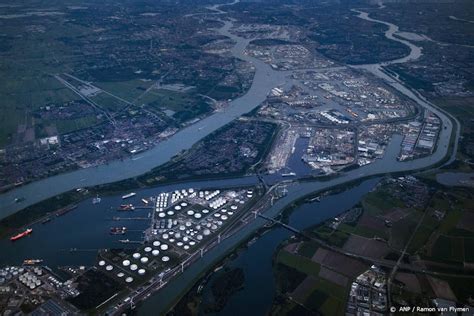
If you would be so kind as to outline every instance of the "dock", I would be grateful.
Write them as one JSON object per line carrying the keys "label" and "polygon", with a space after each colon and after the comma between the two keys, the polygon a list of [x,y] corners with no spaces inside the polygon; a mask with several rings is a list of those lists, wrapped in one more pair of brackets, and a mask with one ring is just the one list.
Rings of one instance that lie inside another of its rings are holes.
{"label": "dock", "polygon": [[150,217],[113,217],[112,220],[118,221],[125,220],[150,220]]}

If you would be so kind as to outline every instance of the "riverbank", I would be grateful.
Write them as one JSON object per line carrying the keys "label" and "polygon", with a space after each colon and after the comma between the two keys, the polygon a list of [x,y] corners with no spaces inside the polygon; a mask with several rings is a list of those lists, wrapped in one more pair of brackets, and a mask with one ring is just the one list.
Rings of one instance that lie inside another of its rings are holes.
{"label": "riverbank", "polygon": [[[245,281],[244,288],[231,297],[224,309],[211,315],[226,315],[230,313],[247,314],[264,314],[268,311],[273,299],[274,287],[272,263],[274,251],[282,241],[290,237],[293,233],[279,226],[273,226],[269,228],[261,228],[256,234],[252,235],[233,251],[215,265],[233,268],[243,268],[245,275]],[[357,203],[362,196],[373,188],[379,179],[373,179],[357,184],[351,182],[346,190],[342,187],[321,192],[321,201],[306,202],[301,199],[299,205],[293,208],[289,220],[290,225],[299,229],[303,229],[307,227],[338,215]],[[219,272],[212,273],[202,289],[203,293],[205,292]],[[282,212],[286,212],[292,206],[287,206]],[[139,315],[142,313],[139,306]]]}
{"label": "riverbank", "polygon": [[[455,156],[458,133],[457,132],[451,133],[453,126],[458,130],[459,126],[456,122],[447,117],[442,113],[433,108],[430,104],[423,102],[416,94],[405,88],[405,90],[399,88],[403,93],[412,99],[414,99],[424,108],[434,109],[442,118],[446,118],[443,120],[444,132],[440,136],[440,140],[436,151],[437,155],[405,163],[395,163],[385,170],[385,172],[382,171],[378,174],[391,174],[395,176],[416,172],[425,171],[434,167],[440,167],[453,161]],[[354,174],[356,170],[360,179],[375,176],[376,173],[368,176],[364,176],[364,168],[359,168],[348,173]],[[383,75],[383,73],[380,68],[376,67],[373,71],[377,74],[381,74],[379,77],[390,82],[392,78]],[[299,200],[303,200],[315,194],[313,193],[308,193],[305,195],[301,195]],[[328,179],[328,185],[334,182],[338,182],[337,177]],[[397,168],[403,165],[407,168]],[[156,307],[159,301],[155,301],[155,305]],[[419,162],[423,160],[426,164]],[[346,177],[341,174],[342,179]],[[247,298],[253,295],[246,295]],[[257,285],[255,288],[261,289]],[[242,293],[242,295],[248,294],[250,293]],[[304,183],[300,183],[300,185],[304,185]],[[231,310],[235,312],[235,308]],[[231,306],[236,307],[236,305]]]}

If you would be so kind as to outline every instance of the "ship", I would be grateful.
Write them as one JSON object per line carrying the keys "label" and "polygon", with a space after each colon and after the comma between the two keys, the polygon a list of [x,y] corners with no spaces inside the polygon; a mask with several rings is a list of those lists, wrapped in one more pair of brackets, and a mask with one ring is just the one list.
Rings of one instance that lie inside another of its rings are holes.
{"label": "ship", "polygon": [[117,209],[120,211],[133,211],[135,209],[133,205],[134,204],[123,204]]}
{"label": "ship", "polygon": [[92,199],[92,204],[97,204],[101,202],[101,199],[97,194],[96,197]]}
{"label": "ship", "polygon": [[126,227],[111,227],[110,230],[110,234],[115,235],[122,235],[126,233],[127,229]]}
{"label": "ship", "polygon": [[132,193],[129,193],[125,195],[122,196],[122,199],[127,199],[132,197],[136,195],[136,193],[134,192],[130,192]]}
{"label": "ship", "polygon": [[26,199],[22,197],[18,197],[14,199],[15,203],[19,203],[25,200]]}
{"label": "ship", "polygon": [[27,229],[23,232],[16,235],[10,238],[11,241],[15,241],[24,237],[32,233],[33,230],[30,228]]}
{"label": "ship", "polygon": [[44,261],[41,259],[25,259],[23,262],[24,265],[35,265],[39,263],[41,263]]}
{"label": "ship", "polygon": [[283,172],[282,177],[289,177],[296,176],[296,173],[292,172],[288,172],[290,173],[284,173]]}

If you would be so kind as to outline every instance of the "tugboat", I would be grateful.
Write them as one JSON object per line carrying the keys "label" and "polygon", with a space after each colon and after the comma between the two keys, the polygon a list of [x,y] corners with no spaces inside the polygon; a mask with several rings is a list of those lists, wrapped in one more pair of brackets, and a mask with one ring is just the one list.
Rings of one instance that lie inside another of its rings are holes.
{"label": "tugboat", "polygon": [[110,228],[110,234],[115,235],[122,235],[126,233],[127,229],[126,227],[114,227]]}

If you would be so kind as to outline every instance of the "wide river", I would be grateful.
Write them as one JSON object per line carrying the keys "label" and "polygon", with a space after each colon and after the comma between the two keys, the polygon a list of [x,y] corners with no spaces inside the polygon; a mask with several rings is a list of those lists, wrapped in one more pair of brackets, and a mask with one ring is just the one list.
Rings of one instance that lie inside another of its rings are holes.
{"label": "wide river", "polygon": [[[393,24],[369,18],[367,13],[358,11],[360,18],[389,26],[385,34],[387,38],[401,42],[410,47],[410,54],[406,57],[389,62],[372,65],[365,65],[354,67],[370,72],[413,100],[423,107],[432,111],[438,115],[442,121],[443,127],[440,133],[438,145],[432,156],[407,162],[398,162],[395,158],[398,154],[402,138],[398,135],[394,136],[385,153],[384,158],[370,165],[350,171],[335,179],[325,182],[313,182],[301,183],[288,187],[288,194],[267,211],[265,215],[272,216],[277,215],[289,204],[296,199],[300,198],[311,192],[321,190],[366,176],[390,172],[405,171],[428,167],[440,161],[447,155],[450,138],[453,131],[452,123],[445,113],[441,111],[415,92],[403,85],[403,83],[389,76],[384,72],[382,67],[395,63],[399,63],[416,60],[421,56],[421,49],[408,41],[400,40],[392,35],[398,31],[398,27]],[[268,312],[275,292],[272,265],[272,257],[275,250],[281,242],[290,236],[289,232],[282,228],[276,228],[259,239],[228,265],[242,268],[245,275],[245,288],[231,297],[219,315],[262,315]],[[208,252],[202,259],[176,278],[165,288],[150,298],[141,305],[138,310],[139,315],[147,315],[151,313],[160,314],[166,313],[171,304],[189,285],[190,281],[206,271],[210,265],[216,262],[259,227],[263,225],[265,221],[257,219],[242,230],[222,243],[219,247]],[[364,194],[371,190],[378,180],[372,178],[349,190],[322,199],[320,203],[303,204],[293,211],[288,222],[293,226],[302,229],[315,225],[348,209],[358,202]],[[459,132],[457,128],[456,135],[456,144],[447,164],[454,160]],[[209,291],[210,281],[204,289],[204,295]],[[233,39],[239,42],[241,39],[234,36]]]}
{"label": "wide river", "polygon": [[[244,51],[250,40],[235,35],[229,32],[233,24],[230,20],[226,22],[217,32],[231,39],[237,44],[230,50],[233,56],[250,63],[255,67],[255,73],[251,87],[245,95],[232,101],[224,111],[214,113],[210,116],[196,123],[181,130],[152,149],[132,158],[95,167],[83,169],[51,177],[28,184],[0,195],[0,219],[38,202],[76,188],[84,187],[113,182],[140,175],[168,161],[179,152],[189,148],[204,137],[242,115],[252,110],[265,100],[271,89],[288,82],[289,73],[276,71],[267,64],[258,59],[245,55]],[[382,64],[365,65],[357,67],[368,71],[387,82],[423,107],[431,110],[441,118],[444,127],[441,132],[436,152],[430,157],[404,163],[396,163],[390,166],[391,170],[385,172],[410,170],[427,167],[434,164],[443,158],[447,153],[449,141],[453,127],[451,122],[445,113],[436,108],[420,96],[382,71],[382,66],[392,63],[386,62]],[[359,17],[367,20],[388,25],[389,29],[385,34],[387,38],[401,42],[410,47],[410,55],[392,62],[397,63],[415,60],[421,56],[421,49],[408,41],[400,40],[392,35],[399,29],[394,24],[372,19],[364,12],[358,11]],[[24,197],[25,201],[14,203],[17,197]],[[223,12],[216,8],[212,8],[219,13]]]}
{"label": "wide river", "polygon": [[[248,56],[243,53],[250,40],[229,33],[232,21],[226,21],[219,33],[230,38],[236,43],[231,52],[236,57],[251,63],[255,69],[255,76],[251,87],[245,95],[231,102],[225,111],[216,113],[180,131],[154,148],[132,159],[114,162],[107,165],[67,173],[32,183],[0,195],[0,219],[29,205],[72,189],[111,182],[143,174],[152,168],[164,163],[183,149],[187,149],[205,136],[256,107],[264,100],[271,89],[287,82],[288,74],[272,70],[270,66],[259,60]],[[120,204],[120,196],[104,198],[102,204],[92,205],[90,199],[79,204],[78,209],[59,218],[41,228],[35,227],[35,238],[26,238],[13,246],[5,240],[0,241],[0,252],[9,256],[0,256],[0,265],[17,263],[26,257],[40,257],[46,259],[45,263],[51,265],[83,264],[88,265],[93,264],[97,248],[109,247],[117,241],[107,236],[107,228],[112,225],[110,207]],[[395,135],[386,149],[384,157],[369,165],[352,170],[326,181],[317,181],[297,183],[288,186],[288,194],[277,201],[265,214],[269,216],[276,216],[288,205],[297,199],[316,191],[322,191],[332,187],[365,177],[389,173],[415,170],[432,166],[442,160],[448,154],[448,147],[453,127],[449,118],[441,111],[402,84],[387,75],[379,65],[358,66],[385,80],[402,93],[416,101],[419,105],[436,113],[441,119],[443,124],[436,149],[431,156],[411,161],[401,162],[395,160],[400,150],[401,136]],[[189,286],[190,282],[266,222],[258,218],[208,252],[199,260],[174,279],[164,288],[148,299],[139,310],[139,314],[148,315],[152,312],[157,315],[165,311],[184,290]],[[358,201],[362,195],[373,187],[375,180],[367,180],[348,195],[343,193],[330,204],[323,204],[312,211],[303,211],[308,217],[298,217],[300,222],[306,225],[314,224],[343,211]],[[159,192],[185,187],[223,187],[256,183],[255,177],[246,177],[240,179],[194,182],[164,186],[138,191],[137,198],[154,195]],[[85,251],[73,254],[64,251],[72,247],[81,249]],[[24,203],[14,203],[14,197],[26,197]],[[138,232],[143,226],[138,221],[134,226]],[[417,53],[412,50],[410,55]],[[89,227],[86,232],[83,227]],[[277,243],[272,238],[272,244]]]}

